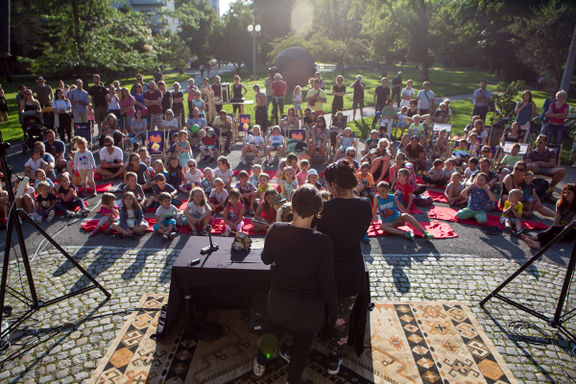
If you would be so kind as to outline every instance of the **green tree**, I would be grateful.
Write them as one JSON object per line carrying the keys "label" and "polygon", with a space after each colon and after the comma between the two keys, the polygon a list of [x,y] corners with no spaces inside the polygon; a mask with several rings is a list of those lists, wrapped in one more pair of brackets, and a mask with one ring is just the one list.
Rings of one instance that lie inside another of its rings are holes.
{"label": "green tree", "polygon": [[198,62],[203,63],[208,62],[213,56],[213,48],[210,43],[218,22],[218,18],[213,9],[209,4],[207,0],[192,0],[188,1],[181,1],[177,3],[177,7],[173,16],[178,18],[179,22],[178,36],[180,41],[186,46],[188,53],[190,52],[197,57]]}
{"label": "green tree", "polygon": [[230,5],[229,11],[224,14],[219,23],[214,34],[212,45],[217,58],[227,62],[233,63],[237,71],[242,64],[250,63],[252,55],[252,38],[247,30],[247,26],[254,23],[254,18],[250,5],[241,0],[237,0]]}

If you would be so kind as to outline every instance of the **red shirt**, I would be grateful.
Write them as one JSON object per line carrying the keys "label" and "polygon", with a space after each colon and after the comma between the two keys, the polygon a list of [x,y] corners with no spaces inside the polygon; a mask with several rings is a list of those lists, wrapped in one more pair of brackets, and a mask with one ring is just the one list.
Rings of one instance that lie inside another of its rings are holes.
{"label": "red shirt", "polygon": [[282,97],[286,94],[287,90],[287,83],[282,80],[278,81],[274,81],[272,85],[272,95]]}
{"label": "red shirt", "polygon": [[[148,91],[144,92],[143,96],[145,100],[157,100],[162,99],[162,93],[157,89],[153,90],[155,91],[150,92]],[[162,109],[161,105],[151,105],[147,106],[147,112],[150,114],[160,114],[162,113]]]}
{"label": "red shirt", "polygon": [[[556,102],[555,102],[550,105],[550,107],[553,113],[563,113],[570,106],[566,103],[565,103],[559,108],[556,107]],[[558,125],[563,125],[564,123],[564,119],[560,118],[550,118],[549,120],[551,124]]]}

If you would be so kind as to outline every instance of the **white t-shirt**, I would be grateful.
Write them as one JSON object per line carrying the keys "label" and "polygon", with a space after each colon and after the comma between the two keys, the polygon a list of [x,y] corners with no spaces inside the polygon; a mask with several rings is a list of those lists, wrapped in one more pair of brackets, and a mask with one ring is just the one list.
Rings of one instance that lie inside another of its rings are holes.
{"label": "white t-shirt", "polygon": [[42,157],[35,161],[31,158],[29,158],[24,165],[26,166],[24,167],[30,167],[34,172],[40,168],[43,161]]}
{"label": "white t-shirt", "polygon": [[161,124],[163,129],[166,130],[175,130],[179,129],[179,123],[177,119],[173,118],[172,120],[162,120]]}
{"label": "white t-shirt", "polygon": [[263,147],[265,144],[264,138],[261,136],[257,136],[250,134],[249,134],[246,139],[246,144],[249,144],[254,145],[258,147]]}
{"label": "white t-shirt", "polygon": [[171,218],[174,218],[178,212],[178,208],[171,204],[169,208],[167,209],[161,206],[156,210],[155,216],[159,218],[160,218],[161,222]]}
{"label": "white t-shirt", "polygon": [[81,170],[86,170],[95,169],[96,167],[95,161],[93,155],[91,151],[86,150],[85,152],[77,151],[74,155],[74,171]]}
{"label": "white t-shirt", "polygon": [[205,206],[199,206],[197,205],[192,201],[187,204],[187,209],[190,215],[196,219],[203,217],[206,213],[211,211],[211,210],[208,204],[203,205]]}
{"label": "white t-shirt", "polygon": [[112,96],[110,96],[110,100],[108,103],[108,110],[111,111],[120,110],[121,108],[119,104],[118,98],[114,95]]}
{"label": "white t-shirt", "polygon": [[190,185],[200,185],[201,182],[203,178],[204,177],[203,172],[196,168],[194,173],[192,173],[190,169],[187,170],[185,175],[186,179],[186,183]]}
{"label": "white t-shirt", "polygon": [[431,90],[427,91],[421,90],[418,93],[417,98],[419,99],[419,103],[418,108],[421,109],[430,109],[430,103],[434,97],[434,92]]}
{"label": "white t-shirt", "polygon": [[229,169],[225,172],[223,172],[219,169],[221,168],[218,168],[214,170],[214,178],[221,178],[226,184],[227,180],[231,177],[234,177],[234,172],[230,169]]}
{"label": "white t-shirt", "polygon": [[270,145],[282,145],[284,142],[284,137],[281,135],[270,135],[269,137],[269,141]]}
{"label": "white t-shirt", "polygon": [[99,157],[101,162],[104,161],[110,163],[115,163],[119,165],[123,163],[123,153],[121,149],[115,146],[113,146],[113,151],[111,155],[108,151],[107,148],[102,148],[99,152]]}
{"label": "white t-shirt", "polygon": [[[400,107],[406,106],[409,107],[409,100],[412,99],[414,96],[415,92],[414,88],[409,88],[411,89],[403,88],[401,92],[402,99],[400,103]],[[406,97],[409,99],[407,100],[405,100],[404,97]]]}

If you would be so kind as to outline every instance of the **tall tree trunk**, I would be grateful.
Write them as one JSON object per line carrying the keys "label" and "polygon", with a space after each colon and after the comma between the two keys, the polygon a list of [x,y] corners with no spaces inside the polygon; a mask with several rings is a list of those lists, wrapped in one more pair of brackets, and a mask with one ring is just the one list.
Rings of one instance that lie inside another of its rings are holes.
{"label": "tall tree trunk", "polygon": [[429,68],[430,64],[429,43],[429,20],[427,14],[427,10],[426,5],[424,0],[418,0],[418,13],[421,24],[422,38],[424,41],[424,49],[422,53],[422,81],[429,81]]}

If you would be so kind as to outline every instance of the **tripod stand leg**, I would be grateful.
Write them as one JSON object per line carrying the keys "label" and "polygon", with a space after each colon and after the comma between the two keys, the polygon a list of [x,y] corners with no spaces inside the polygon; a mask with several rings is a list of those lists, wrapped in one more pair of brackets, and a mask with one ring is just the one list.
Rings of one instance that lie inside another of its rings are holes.
{"label": "tripod stand leg", "polygon": [[576,264],[576,242],[573,248],[570,260],[567,267],[564,281],[561,292],[559,297],[557,306],[552,325],[560,324],[561,320],[562,312],[567,294],[569,289],[573,274]]}

